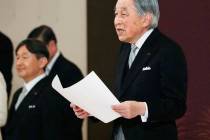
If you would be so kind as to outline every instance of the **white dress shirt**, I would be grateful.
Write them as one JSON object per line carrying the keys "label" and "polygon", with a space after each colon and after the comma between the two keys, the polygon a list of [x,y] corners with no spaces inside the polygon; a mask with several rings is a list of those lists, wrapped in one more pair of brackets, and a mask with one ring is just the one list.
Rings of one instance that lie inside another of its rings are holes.
{"label": "white dress shirt", "polygon": [[155,29],[151,29],[147,31],[137,40],[136,44],[135,42],[134,45],[138,48],[135,52],[136,56],[137,55],[142,46],[146,40],[153,31]]}
{"label": "white dress shirt", "polygon": [[42,79],[47,75],[44,73],[40,75],[35,78],[27,83],[24,83],[24,87],[25,86],[27,90],[26,95],[27,95],[30,90]]}
{"label": "white dress shirt", "polygon": [[[0,73],[0,128],[5,125],[7,118],[7,110],[8,112],[7,107],[7,98],[6,85],[4,79],[4,78],[1,72]],[[0,140],[2,140],[1,131],[0,132]]]}
{"label": "white dress shirt", "polygon": [[45,71],[46,75],[50,75],[49,74],[52,69],[52,68],[54,65],[60,54],[60,51],[57,51],[56,53],[46,67],[46,70]]}

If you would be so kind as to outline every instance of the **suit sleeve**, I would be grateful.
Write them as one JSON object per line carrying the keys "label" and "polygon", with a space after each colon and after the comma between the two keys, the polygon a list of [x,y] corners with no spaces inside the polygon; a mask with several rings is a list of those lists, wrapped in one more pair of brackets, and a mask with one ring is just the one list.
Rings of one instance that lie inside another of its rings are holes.
{"label": "suit sleeve", "polygon": [[186,109],[186,105],[187,75],[186,61],[182,51],[179,47],[166,47],[161,51],[160,68],[160,83],[161,95],[159,99],[153,99],[152,101],[148,101],[147,104],[148,106],[149,116],[148,120],[153,121],[167,121],[174,120],[180,117],[185,113]]}

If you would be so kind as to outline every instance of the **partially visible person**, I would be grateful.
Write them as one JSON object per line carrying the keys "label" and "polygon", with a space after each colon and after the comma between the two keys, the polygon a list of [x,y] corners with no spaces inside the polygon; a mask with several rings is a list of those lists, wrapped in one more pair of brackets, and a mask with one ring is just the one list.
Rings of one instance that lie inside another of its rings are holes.
{"label": "partially visible person", "polygon": [[[81,140],[81,132],[80,128],[82,121],[73,116],[73,112],[68,109],[61,101],[62,97],[54,90],[52,88],[49,82],[50,82],[44,71],[44,70],[48,63],[49,55],[47,48],[44,43],[38,40],[30,39],[26,39],[19,44],[16,49],[16,70],[20,78],[24,79],[24,84],[22,88],[18,89],[15,93],[9,110],[9,114],[7,123],[3,130],[3,139],[6,140]],[[66,118],[70,119],[67,123]]]}
{"label": "partially visible person", "polygon": [[0,140],[2,140],[1,129],[5,124],[7,119],[7,95],[6,88],[6,84],[4,80],[4,78],[1,72],[0,73]]}
{"label": "partially visible person", "polygon": [[57,39],[55,34],[51,27],[44,25],[40,25],[42,26],[37,27],[30,32],[28,36],[28,38],[31,38],[36,39],[42,41],[46,44],[50,55],[49,59],[49,63],[46,68],[45,71],[45,73],[52,79],[56,76],[54,75],[58,75],[60,79],[63,86],[63,87],[67,87],[72,85],[77,82],[83,78],[83,76],[79,68],[74,64],[64,57],[57,47]]}
{"label": "partially visible person", "polygon": [[1,32],[0,33],[0,70],[2,73],[5,79],[6,83],[8,98],[11,92],[12,86],[12,73],[13,57],[13,46],[12,42],[9,37],[8,37],[4,34]]}
{"label": "partially visible person", "polygon": [[[114,23],[118,38],[122,43],[120,50],[119,62],[116,77],[116,86],[115,95],[121,103],[113,106],[111,108],[122,116],[114,121],[114,125],[112,139],[115,140],[177,140],[178,138],[176,123],[176,119],[177,119],[183,116],[186,110],[187,82],[187,67],[185,57],[181,48],[178,44],[163,34],[158,30],[159,10],[158,0],[118,0],[115,9],[115,16]],[[89,113],[73,104],[70,104],[78,118],[88,118]]]}

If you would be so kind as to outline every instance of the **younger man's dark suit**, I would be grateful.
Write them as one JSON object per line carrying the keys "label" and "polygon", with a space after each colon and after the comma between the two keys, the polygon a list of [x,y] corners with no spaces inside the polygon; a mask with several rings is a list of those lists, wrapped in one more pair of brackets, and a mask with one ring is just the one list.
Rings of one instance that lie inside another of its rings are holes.
{"label": "younger man's dark suit", "polygon": [[158,29],[154,29],[154,30],[147,39],[138,53],[130,69],[128,69],[128,59],[130,51],[130,44],[123,44],[121,49],[118,69],[117,73],[116,86],[116,97],[121,101],[125,101],[132,100],[146,102],[148,106],[148,119],[146,123],[142,123],[140,115],[133,119],[128,119],[120,118],[115,121],[114,130],[119,126],[121,126],[126,140],[177,140],[177,130],[175,120],[180,117],[185,113],[186,109],[186,96],[187,78],[187,74],[185,58],[180,47],[175,43],[171,40],[159,32]]}
{"label": "younger man's dark suit", "polygon": [[[83,77],[83,76],[79,68],[74,64],[68,60],[67,60],[61,53],[55,62],[48,76],[49,81],[51,85],[51,83],[55,76],[58,75],[60,79],[61,83],[63,87],[68,87],[76,83],[82,79]],[[68,125],[68,129],[74,130],[75,128],[75,134],[74,134],[77,139],[74,140],[80,140],[82,136],[81,131],[81,127],[82,127],[81,123],[74,123],[75,117],[76,117],[74,113],[73,112],[72,114],[73,110],[69,111],[69,107],[70,103],[64,98],[59,98],[58,100],[63,103],[63,105],[68,112],[72,112],[65,118],[65,123],[67,127]],[[72,137],[74,137],[73,135],[72,133]]]}
{"label": "younger man's dark suit", "polygon": [[56,74],[59,76],[59,77],[63,86],[63,87],[67,87],[72,85],[74,84],[83,78],[83,76],[81,72],[77,66],[68,60],[61,54],[60,54],[58,58],[52,68],[48,76],[49,76],[52,81]]}
{"label": "younger man's dark suit", "polygon": [[9,113],[8,120],[3,132],[3,136],[4,140],[81,140],[81,125],[82,121],[75,116],[73,112],[60,98],[64,98],[54,91],[49,85],[49,79],[44,78],[35,85],[27,95],[22,102],[16,111],[14,107],[21,92],[21,89],[17,90],[14,96]]}

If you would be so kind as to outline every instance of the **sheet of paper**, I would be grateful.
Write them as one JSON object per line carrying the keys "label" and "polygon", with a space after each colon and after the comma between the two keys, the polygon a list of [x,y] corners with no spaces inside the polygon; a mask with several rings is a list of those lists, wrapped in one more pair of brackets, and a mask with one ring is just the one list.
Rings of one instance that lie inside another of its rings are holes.
{"label": "sheet of paper", "polygon": [[64,97],[71,102],[75,104],[88,112],[93,116],[105,123],[107,123],[121,116],[119,114],[112,110],[111,106],[120,103],[102,81],[95,73],[96,72],[92,72],[89,74],[84,78],[82,80],[71,86],[66,88],[63,88],[57,75],[55,77],[52,82],[52,87]]}

